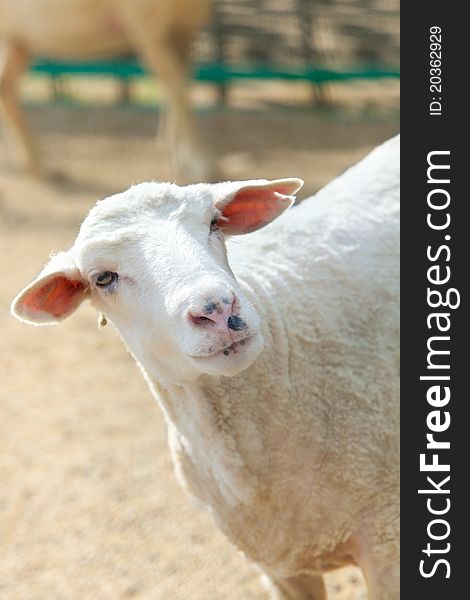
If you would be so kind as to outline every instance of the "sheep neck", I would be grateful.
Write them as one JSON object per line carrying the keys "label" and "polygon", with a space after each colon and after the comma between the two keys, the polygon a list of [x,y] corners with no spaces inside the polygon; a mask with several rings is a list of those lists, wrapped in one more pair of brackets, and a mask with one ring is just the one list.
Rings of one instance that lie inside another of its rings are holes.
{"label": "sheep neck", "polygon": [[219,395],[208,381],[202,378],[200,382],[189,385],[175,385],[166,387],[155,381],[151,381],[151,387],[163,411],[168,428],[169,444],[177,475],[181,484],[201,500],[212,507],[222,504],[237,505],[241,503],[249,504],[255,495],[261,491],[259,483],[245,462],[240,451],[235,428],[232,422],[232,416],[238,412],[232,397]]}

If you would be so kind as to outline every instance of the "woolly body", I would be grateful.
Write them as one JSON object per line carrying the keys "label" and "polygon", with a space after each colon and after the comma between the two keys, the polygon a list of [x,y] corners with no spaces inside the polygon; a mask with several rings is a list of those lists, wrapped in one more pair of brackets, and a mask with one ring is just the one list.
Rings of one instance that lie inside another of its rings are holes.
{"label": "woolly body", "polygon": [[[261,226],[288,208],[301,181],[293,179],[179,187],[169,184],[145,183],[98,203],[83,224],[72,250],[54,257],[40,276],[14,300],[13,311],[21,319],[38,324],[62,320],[88,295],[96,307],[107,314],[138,361],[163,410],[168,427],[169,442],[179,482],[209,509],[224,533],[266,573],[282,598],[326,598],[320,574],[345,564],[359,564],[365,573],[370,600],[397,600],[399,580],[398,401],[398,261],[399,139],[394,137],[317,194],[280,217],[266,229],[228,240],[228,266],[222,232],[242,233]],[[96,273],[119,272],[119,288],[113,283],[108,292],[96,286]],[[230,315],[233,310],[231,330],[223,323],[222,314]]]}
{"label": "woolly body", "polygon": [[381,540],[393,540],[398,552],[398,371],[399,367],[398,292],[398,156],[399,140],[394,138],[318,193],[265,228],[228,244],[229,263],[243,289],[262,317],[265,348],[254,364],[236,377],[216,379],[205,375],[197,385],[164,389],[156,383],[169,422],[171,447],[180,481],[208,506],[227,535],[254,560],[285,576],[329,568],[355,560],[346,542],[360,533],[379,546]]}

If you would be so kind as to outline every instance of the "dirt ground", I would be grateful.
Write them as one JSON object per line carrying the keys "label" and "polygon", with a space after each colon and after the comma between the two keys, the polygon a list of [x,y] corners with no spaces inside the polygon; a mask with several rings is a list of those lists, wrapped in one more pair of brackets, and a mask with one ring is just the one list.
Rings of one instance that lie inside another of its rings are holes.
{"label": "dirt ground", "polygon": [[[250,563],[222,536],[208,516],[192,505],[174,480],[163,419],[138,370],[111,327],[97,331],[97,315],[86,305],[60,327],[30,328],[9,317],[9,304],[14,295],[38,273],[50,252],[70,246],[82,219],[96,200],[144,179],[171,179],[163,148],[154,145],[157,116],[154,110],[104,106],[56,106],[35,104],[29,107],[28,116],[42,148],[47,165],[62,175],[60,182],[38,182],[22,174],[12,145],[0,128],[0,598],[11,600],[111,600],[132,598],[146,600],[268,600]],[[283,105],[277,98],[258,107],[251,103],[243,104],[235,93],[231,108],[199,107],[198,120],[207,144],[220,157],[227,178],[299,176],[307,181],[300,198],[307,197],[378,144],[398,131],[398,88],[386,84],[386,103],[367,98],[349,103],[358,89],[353,87],[332,107],[315,109],[288,97]],[[361,576],[354,568],[327,577],[332,600],[366,599]]]}

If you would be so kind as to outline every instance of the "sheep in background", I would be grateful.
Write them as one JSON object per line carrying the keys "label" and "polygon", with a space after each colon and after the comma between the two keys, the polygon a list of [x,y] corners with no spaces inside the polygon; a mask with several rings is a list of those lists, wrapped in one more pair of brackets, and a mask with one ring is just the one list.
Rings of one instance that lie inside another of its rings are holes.
{"label": "sheep in background", "polygon": [[167,94],[167,106],[165,141],[173,168],[189,180],[211,179],[214,167],[197,140],[187,91],[190,57],[190,44],[193,34],[208,21],[212,0],[69,0],[62,2],[55,0],[0,0],[0,104],[7,122],[23,147],[29,170],[38,176],[44,173],[38,152],[31,136],[19,103],[18,84],[32,56],[46,56],[72,60],[121,56],[135,52],[140,55],[153,74],[159,78]]}
{"label": "sheep in background", "polygon": [[[162,183],[143,183],[98,203],[84,221],[72,249],[54,256],[37,279],[18,295],[11,306],[15,317],[37,325],[55,323],[69,316],[85,298],[111,319],[139,364],[162,409],[167,424],[169,442],[178,481],[208,508],[223,532],[259,567],[276,598],[325,600],[322,573],[352,563],[362,567],[370,600],[399,600],[398,305],[398,253],[399,139],[394,137],[315,195],[265,229],[260,229],[289,208],[302,182],[298,179],[262,180],[181,187]],[[224,237],[253,232],[234,244]]]}

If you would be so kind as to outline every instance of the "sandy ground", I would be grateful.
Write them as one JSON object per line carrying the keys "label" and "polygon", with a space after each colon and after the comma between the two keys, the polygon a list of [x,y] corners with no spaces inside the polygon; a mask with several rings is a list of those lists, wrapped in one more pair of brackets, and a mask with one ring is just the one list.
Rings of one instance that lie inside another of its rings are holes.
{"label": "sandy ground", "polygon": [[[7,142],[4,130],[0,130],[0,596],[1,600],[108,600],[134,598],[145,600],[267,600],[253,567],[222,537],[207,515],[191,504],[175,482],[168,452],[163,419],[139,372],[111,326],[98,332],[95,313],[86,305],[59,327],[32,329],[13,320],[8,314],[11,298],[39,271],[51,251],[63,249],[72,243],[79,224],[95,200],[144,179],[170,179],[163,148],[155,148],[154,135],[157,117],[153,111],[118,108],[111,106],[80,107],[34,106],[27,111],[48,165],[63,176],[61,183],[36,182],[23,174],[17,163],[13,145]],[[275,102],[260,108],[200,109],[198,119],[207,143],[222,160],[227,178],[299,176],[307,181],[300,197],[306,197],[399,129],[396,102],[383,107],[360,102],[353,110],[282,106]],[[358,600],[366,597],[359,573],[352,568],[328,577],[332,600]]]}

